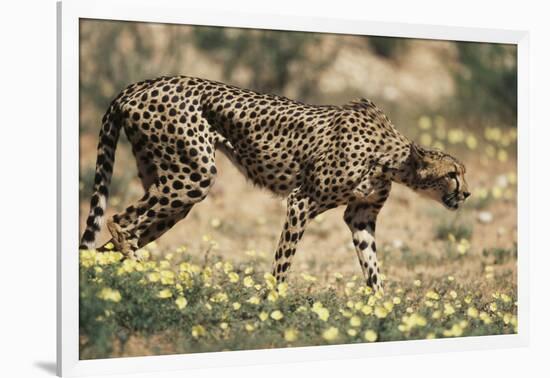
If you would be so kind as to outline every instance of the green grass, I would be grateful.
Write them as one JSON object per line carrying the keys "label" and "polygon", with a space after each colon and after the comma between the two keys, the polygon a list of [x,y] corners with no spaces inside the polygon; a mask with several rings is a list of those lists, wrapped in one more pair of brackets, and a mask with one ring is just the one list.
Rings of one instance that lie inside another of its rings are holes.
{"label": "green grass", "polygon": [[291,284],[276,284],[273,277],[264,274],[254,261],[238,266],[211,256],[210,261],[191,263],[189,256],[179,250],[160,261],[137,262],[128,260],[120,262],[121,254],[114,252],[99,254],[94,251],[80,251],[80,359],[103,358],[124,355],[141,355],[289,347],[296,346],[368,342],[514,333],[517,327],[515,291],[488,294],[479,290],[479,285],[474,283],[460,284],[450,276],[424,283],[417,281],[402,283],[386,282],[384,294],[371,292],[358,276],[348,277],[336,274],[326,283],[310,275],[294,272]]}

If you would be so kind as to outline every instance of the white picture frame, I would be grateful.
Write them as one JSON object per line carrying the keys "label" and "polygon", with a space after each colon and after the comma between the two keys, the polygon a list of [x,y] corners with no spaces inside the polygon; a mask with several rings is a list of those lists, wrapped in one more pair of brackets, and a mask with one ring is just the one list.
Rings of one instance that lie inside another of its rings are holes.
{"label": "white picture frame", "polygon": [[[519,31],[388,23],[326,18],[312,18],[241,12],[216,12],[186,8],[181,2],[165,0],[156,1],[138,0],[89,1],[83,2],[65,0],[58,3],[57,11],[58,17],[57,113],[58,117],[57,178],[58,213],[57,258],[57,373],[62,376],[73,376],[178,370],[190,368],[233,366],[268,363],[353,358],[414,353],[427,353],[527,346],[529,332],[529,268],[528,187],[529,183],[528,140],[528,95],[529,37],[527,32]],[[207,353],[90,360],[79,360],[78,292],[79,196],[78,180],[79,168],[79,22],[82,18],[269,29],[416,38],[516,44],[518,56],[518,334],[507,335],[343,345]]]}

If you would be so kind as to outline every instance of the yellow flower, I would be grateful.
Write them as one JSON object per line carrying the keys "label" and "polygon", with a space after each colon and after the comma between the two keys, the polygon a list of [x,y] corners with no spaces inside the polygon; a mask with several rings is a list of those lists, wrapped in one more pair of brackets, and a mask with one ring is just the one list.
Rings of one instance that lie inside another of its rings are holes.
{"label": "yellow flower", "polygon": [[511,297],[506,294],[502,293],[501,295],[500,293],[500,297],[503,302],[507,303],[511,302]]}
{"label": "yellow flower", "polygon": [[87,268],[92,266],[95,264],[95,260],[97,253],[95,250],[80,250],[79,261],[80,265]]}
{"label": "yellow flower", "polygon": [[460,324],[456,323],[450,328],[452,329],[445,330],[443,331],[443,335],[447,337],[452,337],[450,336],[458,337],[462,335],[463,331],[463,329]]}
{"label": "yellow flower", "polygon": [[401,303],[401,298],[397,297],[393,297],[393,299],[392,300],[395,305],[397,305]]}
{"label": "yellow flower", "polygon": [[506,162],[508,159],[508,155],[507,151],[503,149],[499,149],[497,155],[497,159],[501,162]]}
{"label": "yellow flower", "polygon": [[161,278],[160,274],[157,272],[153,272],[148,274],[148,280],[151,282],[158,282]]}
{"label": "yellow flower", "polygon": [[284,332],[284,339],[288,342],[292,342],[296,340],[298,335],[296,330],[291,328],[292,329],[286,329]]}
{"label": "yellow flower", "polygon": [[279,295],[276,291],[272,290],[271,290],[268,295],[267,299],[272,302],[276,301],[278,299]]}
{"label": "yellow flower", "polygon": [[417,279],[418,280],[414,280],[413,282],[414,286],[420,287],[422,285],[421,281]]}
{"label": "yellow flower", "polygon": [[450,296],[454,299],[456,299],[458,295],[456,291],[455,290],[451,290],[449,293]]}
{"label": "yellow flower", "polygon": [[182,296],[178,296],[175,302],[178,308],[181,310],[185,308],[187,306],[188,302],[186,298]]}
{"label": "yellow flower", "polygon": [[316,313],[321,320],[323,321],[327,321],[330,315],[330,314],[329,310],[325,308],[321,302],[315,302],[312,307],[312,312]]}
{"label": "yellow flower", "polygon": [[279,295],[282,297],[286,297],[288,292],[288,284],[286,283],[279,283],[277,286],[277,290]]}
{"label": "yellow flower", "polygon": [[264,276],[264,280],[268,288],[273,290],[275,287],[277,283],[276,278],[272,275],[269,273],[265,273]]}
{"label": "yellow flower", "polygon": [[466,143],[467,147],[471,150],[475,150],[478,144],[476,137],[474,135],[470,134],[471,135],[468,135],[466,139]]}
{"label": "yellow flower", "polygon": [[425,295],[427,298],[438,301],[440,298],[439,294],[432,290],[430,290]]}
{"label": "yellow flower", "polygon": [[376,306],[374,310],[374,313],[377,318],[385,318],[388,314],[388,310],[387,312],[386,308],[380,306]]}
{"label": "yellow flower", "polygon": [[432,124],[431,120],[432,119],[427,116],[423,115],[418,120],[418,127],[423,130],[427,130],[431,128]]}
{"label": "yellow flower", "polygon": [[351,317],[349,322],[352,327],[359,327],[361,324],[361,320],[358,316],[355,316]]}
{"label": "yellow flower", "polygon": [[248,288],[252,287],[254,285],[254,281],[251,276],[246,276],[243,280],[243,285]]}
{"label": "yellow flower", "polygon": [[334,340],[338,337],[339,331],[338,329],[334,327],[331,327],[322,332],[322,336],[325,340],[329,341],[333,341]]}
{"label": "yellow flower", "polygon": [[175,274],[173,271],[167,270],[162,270],[160,273],[160,275],[161,283],[165,285],[173,285],[175,281]]}
{"label": "yellow flower", "polygon": [[479,314],[479,311],[474,307],[469,307],[467,311],[467,315],[472,318],[477,318]]}
{"label": "yellow flower", "polygon": [[171,290],[167,289],[162,289],[164,290],[160,290],[157,295],[158,298],[166,299],[167,298],[171,298],[172,296],[173,295]]}
{"label": "yellow flower", "polygon": [[279,320],[283,318],[284,316],[282,312],[278,310],[274,310],[270,315],[271,318],[275,320]]}
{"label": "yellow flower", "polygon": [[339,309],[339,311],[343,316],[347,318],[351,318],[353,314],[352,312],[347,310]]}
{"label": "yellow flower", "polygon": [[227,330],[229,326],[228,323],[224,322],[223,322],[219,324],[220,328],[224,330]]}
{"label": "yellow flower", "polygon": [[248,332],[252,332],[255,328],[256,327],[252,324],[249,323],[245,324],[245,328]]}
{"label": "yellow flower", "polygon": [[492,322],[491,318],[490,317],[486,312],[482,311],[479,313],[479,317],[484,323],[485,324],[491,324]]}
{"label": "yellow flower", "polygon": [[466,253],[470,248],[470,244],[468,240],[466,239],[462,238],[456,248],[457,248],[458,253],[462,255]]}
{"label": "yellow flower", "polygon": [[204,327],[201,325],[196,325],[192,327],[192,334],[193,338],[197,339],[198,338],[205,335],[206,332]]}
{"label": "yellow flower", "polygon": [[362,307],[361,312],[366,315],[369,315],[373,313],[373,307],[369,305],[366,305]]}
{"label": "yellow flower", "polygon": [[233,270],[233,267],[231,263],[229,262],[224,262],[223,267],[224,273],[227,274]]}
{"label": "yellow flower", "polygon": [[118,252],[104,252],[96,255],[96,263],[100,265],[106,265],[113,264],[120,261],[122,258],[122,254]]}
{"label": "yellow flower", "polygon": [[260,299],[256,296],[253,296],[246,301],[251,304],[258,305],[260,303]]}
{"label": "yellow flower", "polygon": [[444,314],[447,315],[451,315],[455,313],[455,310],[453,306],[449,303],[445,303],[444,306]]}
{"label": "yellow flower", "polygon": [[375,342],[378,338],[378,336],[376,332],[372,330],[368,329],[370,330],[366,330],[364,334],[364,339],[369,342]]}
{"label": "yellow flower", "polygon": [[267,312],[262,312],[258,315],[259,317],[262,322],[266,320],[269,316]]}
{"label": "yellow flower", "polygon": [[383,307],[389,312],[391,312],[393,309],[394,305],[392,301],[386,301],[383,303]]}
{"label": "yellow flower", "polygon": [[463,130],[459,129],[451,129],[448,134],[448,139],[451,144],[455,144],[460,143],[464,141],[464,134]]}
{"label": "yellow flower", "polygon": [[107,287],[105,288],[104,288],[99,292],[97,296],[101,299],[105,300],[106,301],[119,302],[121,299],[121,295],[119,291],[115,289],[112,289]]}
{"label": "yellow flower", "polygon": [[402,317],[402,324],[398,327],[400,331],[405,332],[407,332],[411,330],[416,327],[422,327],[426,326],[427,322],[425,318],[423,316],[416,313],[412,313],[411,315]]}
{"label": "yellow flower", "polygon": [[228,301],[228,296],[226,293],[222,292],[219,292],[215,294],[210,298],[210,301],[217,303],[223,303]]}
{"label": "yellow flower", "polygon": [[237,302],[233,302],[235,303],[232,303],[232,308],[235,310],[239,310],[241,308],[241,304]]}
{"label": "yellow flower", "polygon": [[228,275],[229,281],[233,283],[235,283],[239,281],[239,276],[238,274],[234,272],[230,272]]}
{"label": "yellow flower", "polygon": [[377,300],[376,296],[372,295],[374,296],[369,296],[369,297],[367,301],[367,305],[372,306],[374,306],[376,304]]}

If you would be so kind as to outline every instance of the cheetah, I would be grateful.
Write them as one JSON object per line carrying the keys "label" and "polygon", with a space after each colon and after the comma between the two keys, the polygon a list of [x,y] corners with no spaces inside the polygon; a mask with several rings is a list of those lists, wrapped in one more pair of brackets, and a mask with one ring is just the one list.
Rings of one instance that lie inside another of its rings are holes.
{"label": "cheetah", "polygon": [[[109,241],[127,258],[134,258],[136,250],[159,237],[187,215],[194,205],[206,197],[216,178],[215,154],[218,149],[254,184],[287,199],[286,218],[275,253],[272,271],[278,282],[286,281],[297,246],[309,221],[326,210],[345,205],[344,220],[349,228],[366,284],[375,291],[382,289],[375,238],[376,218],[389,195],[392,182],[405,185],[420,194],[439,202],[451,210],[457,210],[470,194],[465,179],[466,168],[459,160],[441,151],[420,147],[398,131],[384,113],[369,99],[358,99],[341,106],[327,105],[311,105],[272,94],[264,94],[209,80],[183,76],[174,76],[142,81],[128,86],[111,103],[103,118],[99,138],[94,186],[85,230],[81,239],[81,249],[94,249],[96,237],[103,222],[115,156],[115,151],[121,128],[125,131],[137,163],[138,174],[145,193],[141,199],[107,221],[107,227],[112,237]],[[105,250],[105,243],[98,251]]]}

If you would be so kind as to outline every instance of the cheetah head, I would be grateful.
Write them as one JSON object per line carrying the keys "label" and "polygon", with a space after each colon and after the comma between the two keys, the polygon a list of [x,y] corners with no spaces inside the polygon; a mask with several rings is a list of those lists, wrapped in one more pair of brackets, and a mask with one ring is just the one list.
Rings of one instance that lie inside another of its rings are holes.
{"label": "cheetah head", "polygon": [[412,177],[412,184],[413,189],[422,195],[442,203],[447,209],[454,210],[458,209],[470,195],[465,178],[466,169],[464,165],[455,158],[450,155],[438,150],[431,150],[422,148],[412,143],[411,145],[410,158],[413,170]]}

